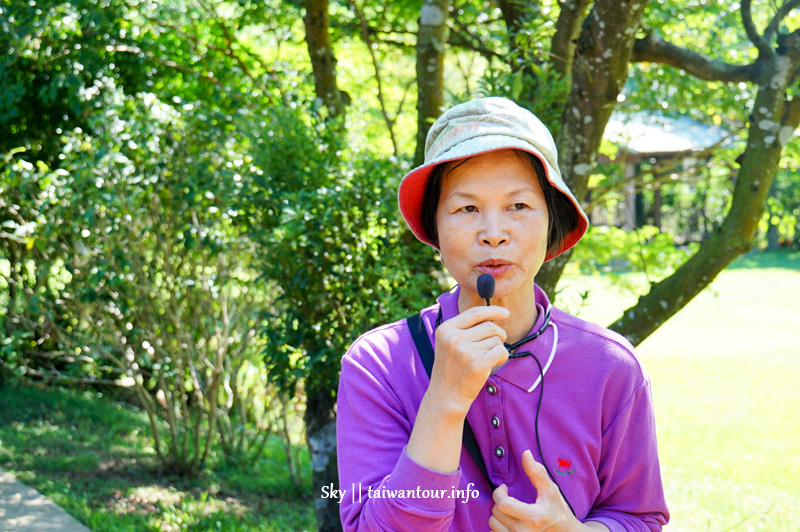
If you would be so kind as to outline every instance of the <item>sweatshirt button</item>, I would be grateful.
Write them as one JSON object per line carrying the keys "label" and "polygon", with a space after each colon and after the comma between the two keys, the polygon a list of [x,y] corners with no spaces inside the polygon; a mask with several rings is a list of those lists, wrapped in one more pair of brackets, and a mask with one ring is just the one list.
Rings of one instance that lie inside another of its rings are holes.
{"label": "sweatshirt button", "polygon": [[490,384],[488,385],[487,385],[486,389],[489,394],[492,395],[496,394],[497,390],[495,386],[491,384]]}
{"label": "sweatshirt button", "polygon": [[492,425],[496,428],[499,427],[500,422],[498,418],[495,415],[491,420]]}
{"label": "sweatshirt button", "polygon": [[504,455],[504,449],[501,447],[497,447],[495,450],[495,455],[500,458],[502,458]]}

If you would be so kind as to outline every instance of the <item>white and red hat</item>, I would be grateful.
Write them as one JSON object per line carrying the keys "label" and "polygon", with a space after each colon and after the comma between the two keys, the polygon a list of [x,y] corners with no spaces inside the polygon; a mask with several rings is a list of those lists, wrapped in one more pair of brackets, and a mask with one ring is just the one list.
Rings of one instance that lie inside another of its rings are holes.
{"label": "white and red hat", "polygon": [[544,166],[547,180],[559,191],[569,199],[579,218],[578,227],[568,234],[556,252],[547,254],[544,260],[549,260],[575,245],[585,233],[588,227],[588,219],[580,205],[564,182],[559,171],[557,150],[551,134],[544,124],[529,111],[504,98],[490,97],[471,101],[454,106],[441,115],[428,132],[425,149],[425,162],[406,175],[400,183],[398,198],[400,210],[405,220],[416,237],[423,242],[435,247],[432,240],[423,227],[422,220],[423,201],[429,176],[437,165],[502,149],[515,149],[528,152],[538,157]]}

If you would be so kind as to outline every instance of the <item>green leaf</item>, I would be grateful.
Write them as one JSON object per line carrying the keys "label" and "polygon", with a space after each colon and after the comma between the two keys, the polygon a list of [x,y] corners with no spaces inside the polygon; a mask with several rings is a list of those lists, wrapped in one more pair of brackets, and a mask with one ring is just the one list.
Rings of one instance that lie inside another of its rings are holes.
{"label": "green leaf", "polygon": [[523,87],[523,76],[524,72],[523,69],[519,69],[512,75],[511,82],[511,98],[514,100],[518,100],[521,94]]}

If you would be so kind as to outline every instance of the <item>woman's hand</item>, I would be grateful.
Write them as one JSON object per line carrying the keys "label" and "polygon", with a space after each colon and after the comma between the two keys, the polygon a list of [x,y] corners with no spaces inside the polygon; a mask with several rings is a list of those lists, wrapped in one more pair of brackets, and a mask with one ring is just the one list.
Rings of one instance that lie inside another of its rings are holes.
{"label": "woman's hand", "polygon": [[417,463],[432,470],[450,474],[458,470],[461,451],[464,420],[471,405],[488,378],[492,368],[508,359],[508,353],[503,345],[507,335],[504,330],[491,321],[507,319],[509,310],[498,306],[481,306],[471,308],[444,322],[436,330],[435,355],[430,384],[421,402],[406,449],[408,456]]}
{"label": "woman's hand", "polygon": [[509,495],[507,485],[502,485],[493,492],[494,505],[489,523],[491,530],[495,532],[539,531],[570,531],[593,530],[608,531],[607,527],[597,522],[580,523],[572,514],[557,486],[550,479],[543,465],[535,461],[530,451],[526,450],[523,454],[522,462],[523,468],[537,491],[537,501],[532,504],[525,503]]}
{"label": "woman's hand", "polygon": [[475,306],[463,312],[441,324],[436,330],[435,357],[428,394],[451,412],[465,415],[489,377],[493,367],[508,360],[508,353],[503,344],[506,339],[506,331],[492,322],[506,319],[509,315],[509,310],[498,306]]}

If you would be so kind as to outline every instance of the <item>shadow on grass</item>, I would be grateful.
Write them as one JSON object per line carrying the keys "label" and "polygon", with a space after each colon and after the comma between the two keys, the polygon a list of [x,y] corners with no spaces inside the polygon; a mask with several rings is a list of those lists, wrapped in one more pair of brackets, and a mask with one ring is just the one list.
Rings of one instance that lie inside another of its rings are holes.
{"label": "shadow on grass", "polygon": [[94,530],[258,530],[312,530],[314,526],[313,504],[308,485],[299,490],[290,483],[280,440],[270,441],[263,458],[252,468],[220,465],[204,470],[196,479],[163,474],[155,452],[146,415],[134,407],[98,397],[96,393],[23,386],[0,387],[0,465],[16,474],[21,481],[42,492]]}
{"label": "shadow on grass", "polygon": [[781,251],[754,251],[741,256],[734,260],[726,269],[732,270],[743,269],[782,269],[800,271],[800,251],[779,250]]}

